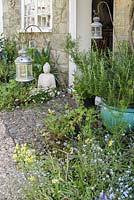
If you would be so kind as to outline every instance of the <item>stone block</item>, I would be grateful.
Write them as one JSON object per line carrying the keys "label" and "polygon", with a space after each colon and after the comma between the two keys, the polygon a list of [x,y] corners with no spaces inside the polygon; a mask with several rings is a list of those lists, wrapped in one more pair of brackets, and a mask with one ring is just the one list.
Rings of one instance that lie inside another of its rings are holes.
{"label": "stone block", "polygon": [[68,60],[68,54],[63,51],[57,51],[57,55],[59,59],[58,58],[58,62],[62,65],[63,65],[67,64]]}

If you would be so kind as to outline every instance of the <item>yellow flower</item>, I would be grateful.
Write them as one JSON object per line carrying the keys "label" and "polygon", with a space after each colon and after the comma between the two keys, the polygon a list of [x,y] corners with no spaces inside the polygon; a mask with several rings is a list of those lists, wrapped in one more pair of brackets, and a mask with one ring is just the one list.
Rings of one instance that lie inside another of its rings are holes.
{"label": "yellow flower", "polygon": [[25,161],[29,164],[33,164],[35,161],[35,156],[33,155],[28,154],[25,159]]}
{"label": "yellow flower", "polygon": [[59,183],[59,180],[57,179],[52,179],[52,183],[55,184]]}
{"label": "yellow flower", "polygon": [[18,163],[17,168],[18,170],[22,168],[20,163],[19,165]]}
{"label": "yellow flower", "polygon": [[20,147],[18,143],[16,145],[16,149],[17,151]]}
{"label": "yellow flower", "polygon": [[35,182],[36,178],[34,176],[30,176],[29,178],[28,176],[28,180],[31,182]]}
{"label": "yellow flower", "polygon": [[54,111],[50,109],[48,109],[49,114],[52,114],[50,115],[54,114]]}
{"label": "yellow flower", "polygon": [[79,134],[78,133],[77,139],[80,140],[80,138],[81,138]]}
{"label": "yellow flower", "polygon": [[85,144],[89,144],[89,140],[90,141],[88,137],[85,141]]}
{"label": "yellow flower", "polygon": [[113,141],[111,139],[108,144],[109,147],[111,147],[113,143]]}
{"label": "yellow flower", "polygon": [[13,156],[13,158],[16,162],[18,157],[17,154],[14,153]]}
{"label": "yellow flower", "polygon": [[27,149],[24,145],[22,148],[21,146],[21,151],[24,152],[26,152]]}
{"label": "yellow flower", "polygon": [[26,147],[28,145],[25,143],[20,146],[22,147]]}

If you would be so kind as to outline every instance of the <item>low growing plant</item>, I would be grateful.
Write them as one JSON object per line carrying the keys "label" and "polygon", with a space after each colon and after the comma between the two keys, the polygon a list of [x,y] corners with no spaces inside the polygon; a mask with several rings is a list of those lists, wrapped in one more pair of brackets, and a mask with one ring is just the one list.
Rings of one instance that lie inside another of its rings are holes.
{"label": "low growing plant", "polygon": [[88,133],[91,128],[91,126],[90,128],[91,122],[95,122],[95,117],[96,117],[94,109],[92,109],[88,110],[88,109],[81,105],[80,106],[74,109],[70,108],[67,106],[65,110],[65,112],[66,113],[57,115],[53,112],[50,112],[45,121],[47,129],[47,130],[49,133],[50,134],[55,134],[59,137],[64,137],[62,136],[71,137],[77,137],[78,134],[81,133],[82,129],[88,129]]}
{"label": "low growing plant", "polygon": [[4,83],[0,85],[0,110],[5,109],[9,110],[15,108],[16,106],[20,106],[25,102],[26,102],[28,97],[29,89],[25,87],[19,83],[13,80],[10,80],[9,83]]}
{"label": "low growing plant", "polygon": [[9,83],[4,83],[0,85],[0,110],[9,110],[17,108],[15,107],[20,107],[29,106],[30,104],[34,104],[43,103],[51,99],[58,94],[56,90],[45,90],[37,91],[33,93],[33,86],[29,84],[27,84],[19,83],[14,80],[10,80]]}

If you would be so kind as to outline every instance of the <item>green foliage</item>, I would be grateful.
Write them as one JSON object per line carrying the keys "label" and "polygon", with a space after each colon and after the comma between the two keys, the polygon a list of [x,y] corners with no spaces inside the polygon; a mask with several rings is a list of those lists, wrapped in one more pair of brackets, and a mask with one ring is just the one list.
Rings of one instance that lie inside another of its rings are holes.
{"label": "green foliage", "polygon": [[55,76],[57,82],[59,81],[58,72],[56,68],[56,62],[58,61],[54,61],[52,58],[51,51],[51,47],[49,42],[46,48],[42,48],[42,50],[41,51],[36,48],[29,48],[28,51],[28,55],[32,58],[34,62],[33,65],[33,69],[35,80],[38,80],[39,75],[43,72],[43,66],[47,61],[50,64],[51,68],[51,74],[52,72]]}
{"label": "green foliage", "polygon": [[110,77],[109,81],[107,83],[109,84],[107,85],[108,89],[107,98],[105,96],[105,98],[108,103],[108,104],[112,104],[119,107],[127,107],[131,105],[134,105],[134,71],[133,66],[134,60],[134,56],[130,51],[130,49],[127,43],[124,42],[119,44],[120,50],[117,54],[113,55],[113,56],[110,63],[109,77]]}
{"label": "green foliage", "polygon": [[39,89],[35,90],[37,89],[34,90],[33,88],[32,93],[30,92],[27,100],[28,104],[33,103],[40,104],[41,102],[41,104],[47,101],[48,101],[53,98],[57,95],[57,90],[53,89],[37,90]]}
{"label": "green foliage", "polygon": [[33,86],[29,84],[27,84],[19,83],[14,80],[10,80],[9,83],[4,83],[0,85],[0,110],[6,109],[4,110],[10,110],[15,108],[19,106],[19,107],[26,106],[31,105],[29,104],[34,104],[43,103],[49,100],[55,96],[56,95],[56,91],[54,90],[46,90],[38,91],[31,93],[32,89],[33,91]]}
{"label": "green foliage", "polygon": [[[47,127],[47,131],[52,134],[54,133],[55,134],[61,137],[62,136],[75,137],[81,132],[83,128],[88,130],[91,129],[90,124],[91,126],[91,121],[93,122],[95,118],[94,111],[93,109],[89,110],[82,106],[77,107],[79,108],[74,109],[68,108],[65,110],[65,114],[59,115],[54,114],[56,113],[50,112],[45,121]],[[85,132],[86,134],[86,131]]]}
{"label": "green foliage", "polygon": [[8,64],[13,64],[15,59],[18,55],[18,52],[16,46],[16,41],[12,39],[12,40],[7,39],[5,40],[4,49],[3,59],[5,63],[5,64],[10,65]]}
{"label": "green foliage", "polygon": [[8,79],[14,78],[15,72],[15,68],[14,61],[18,54],[17,55],[16,41],[14,40],[4,39],[6,38],[2,37],[0,39],[0,50],[1,48],[0,55],[0,82],[7,82],[10,80]]}
{"label": "green foliage", "polygon": [[0,110],[5,109],[11,109],[17,107],[15,106],[19,106],[27,100],[27,97],[29,90],[21,85],[22,84],[15,82],[17,81],[11,80],[10,79],[9,83],[4,83],[0,85]]}
{"label": "green foliage", "polygon": [[[14,158],[17,162],[19,167],[24,170],[27,180],[22,187],[24,187],[25,199],[32,200],[42,200],[46,199],[51,200],[58,200],[62,199],[71,200],[95,200],[109,200],[107,199],[116,200],[122,199],[129,200],[134,199],[133,188],[134,184],[133,177],[134,173],[133,162],[134,161],[133,152],[134,148],[132,140],[134,135],[116,134],[110,134],[101,127],[95,128],[92,123],[97,121],[93,119],[94,113],[91,109],[89,116],[90,120],[87,128],[87,124],[81,126],[81,130],[75,139],[70,137],[65,143],[65,145],[54,147],[51,152],[46,147],[45,154],[41,153],[36,156],[36,152],[24,145],[20,147],[17,146],[15,151]],[[70,121],[66,120],[66,125],[70,126]],[[75,110],[74,113],[78,113],[80,112]],[[81,115],[86,114],[80,111]],[[57,132],[56,127],[55,130]],[[71,132],[72,128],[70,128]]]}
{"label": "green foliage", "polygon": [[0,83],[5,83],[9,81],[9,79],[16,77],[15,76],[15,65],[14,64],[6,65],[5,65],[3,61],[0,61]]}
{"label": "green foliage", "polygon": [[134,55],[130,51],[129,46],[127,42],[123,42],[118,44],[118,53],[113,53],[109,51],[105,52],[102,52],[93,47],[92,49],[87,52],[81,52],[79,49],[78,42],[72,40],[69,34],[66,41],[66,48],[68,53],[70,54],[78,69],[74,77],[75,78],[74,83],[74,87],[78,95],[82,98],[88,98],[94,96],[99,96],[105,100],[106,104],[121,107],[127,107],[134,104],[134,78],[133,80],[134,74],[133,66],[134,60]]}
{"label": "green foliage", "polygon": [[[56,91],[54,90],[45,90],[37,91],[33,93],[31,92],[34,88],[34,84],[27,84],[19,83],[13,80],[15,77],[15,66],[14,61],[18,54],[17,55],[16,41],[12,39],[13,40],[6,39],[3,37],[1,37],[0,40],[0,92],[1,90],[0,97],[0,110],[5,109],[13,109],[18,106],[26,106],[32,103],[42,103],[49,100],[54,96],[56,95]],[[44,63],[49,62],[51,66],[52,70],[52,74],[53,72],[58,77],[54,62],[52,62],[51,55],[51,51],[50,44],[48,44],[47,49],[42,49],[41,53],[38,49],[28,49],[28,51],[29,55],[33,58],[34,62],[34,64],[33,69],[36,82],[39,75],[42,71],[42,66],[43,68]]]}
{"label": "green foliage", "polygon": [[66,49],[67,51],[71,56],[74,62],[77,66],[77,70],[74,76],[74,90],[75,88],[77,94],[83,99],[90,98],[96,96],[101,96],[105,94],[105,92],[107,84],[107,75],[106,70],[108,67],[107,68],[107,63],[106,54],[102,52],[101,52],[95,48],[92,49],[87,52],[81,52],[79,49],[78,42],[72,40],[70,35],[69,34],[66,40]]}

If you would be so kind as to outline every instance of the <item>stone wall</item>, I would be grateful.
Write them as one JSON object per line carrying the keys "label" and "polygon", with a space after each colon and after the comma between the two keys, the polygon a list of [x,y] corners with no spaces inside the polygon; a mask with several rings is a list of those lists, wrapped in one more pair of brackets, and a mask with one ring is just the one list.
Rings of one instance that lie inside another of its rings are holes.
{"label": "stone wall", "polygon": [[14,0],[15,4],[13,4],[13,0],[12,1],[10,0],[3,0],[3,26],[4,34],[7,36],[11,37],[18,33],[20,29],[20,18],[21,20],[20,11],[20,0],[16,1],[15,2]]}
{"label": "stone wall", "polygon": [[131,2],[131,0],[115,0],[114,3],[114,21],[115,33],[117,37],[117,38],[116,40],[116,36],[114,39],[114,43],[116,43],[117,40],[121,40],[121,41],[124,40],[128,40],[128,36],[129,24],[129,13]]}
{"label": "stone wall", "polygon": [[[65,46],[65,42],[66,34],[68,33],[69,29],[69,4],[68,6],[69,2],[68,0],[53,0],[53,29],[51,33],[32,33],[32,37],[30,34],[26,33],[28,38],[30,39],[31,37],[37,41],[37,46],[40,47],[44,47],[49,40],[52,48],[52,55],[57,62],[58,64],[57,66],[59,70],[61,77],[61,79],[65,81],[66,84],[68,80],[68,56],[65,52],[64,48]],[[14,1],[7,0],[3,0],[3,12],[4,10],[3,16],[4,30],[4,34],[11,37],[12,36],[22,34],[18,32],[20,31],[21,18],[21,11],[20,7],[21,3],[20,0],[16,0],[14,5],[13,5],[9,3]]]}

